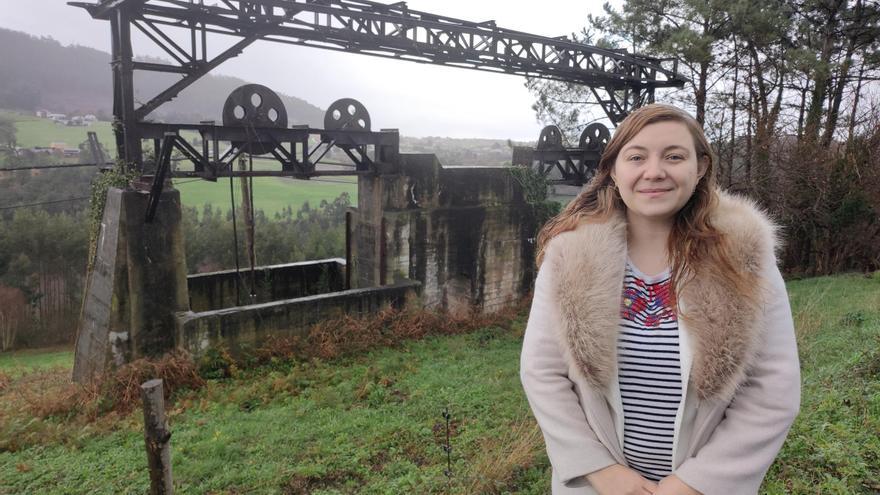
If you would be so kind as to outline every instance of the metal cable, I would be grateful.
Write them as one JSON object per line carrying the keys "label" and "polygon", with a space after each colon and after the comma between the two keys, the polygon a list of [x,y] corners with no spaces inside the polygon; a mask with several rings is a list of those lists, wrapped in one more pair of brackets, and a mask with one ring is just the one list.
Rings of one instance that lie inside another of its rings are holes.
{"label": "metal cable", "polygon": [[53,204],[74,201],[78,201],[83,200],[90,199],[90,196],[86,196],[84,197],[70,198],[59,200],[48,201],[36,203],[25,204],[5,206],[0,207],[0,210],[6,210],[22,208],[40,206],[49,204]]}
{"label": "metal cable", "polygon": [[236,290],[236,305],[241,306],[240,289],[239,281],[240,275],[240,271],[238,251],[237,232],[237,226],[235,210],[234,187],[234,178],[232,174],[232,163],[230,163],[230,174],[229,179],[231,202],[231,208],[233,229],[234,251],[234,258],[236,270],[235,284]]}

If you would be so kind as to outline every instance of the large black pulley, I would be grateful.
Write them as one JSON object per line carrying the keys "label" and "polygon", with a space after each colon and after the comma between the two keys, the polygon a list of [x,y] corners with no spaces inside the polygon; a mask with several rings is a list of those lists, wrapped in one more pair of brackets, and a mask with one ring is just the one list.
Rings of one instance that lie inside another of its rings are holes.
{"label": "large black pulley", "polygon": [[610,131],[606,126],[597,122],[595,122],[588,125],[581,134],[579,141],[579,148],[582,149],[592,151],[603,151],[610,138]]}
{"label": "large black pulley", "polygon": [[539,136],[536,148],[538,150],[563,150],[564,148],[562,132],[558,126],[554,125],[548,125],[543,128]]}
{"label": "large black pulley", "polygon": [[364,105],[358,101],[352,98],[342,98],[332,103],[328,108],[325,114],[324,123],[325,130],[342,130],[369,131],[371,123],[369,114]]}
{"label": "large black pulley", "polygon": [[258,136],[257,128],[286,128],[288,123],[286,110],[282,101],[278,95],[267,87],[257,84],[247,84],[233,90],[226,100],[223,110],[223,126],[236,126],[245,128],[249,139],[245,141],[232,142],[233,146],[247,153],[257,155],[270,153],[280,144],[274,140]]}
{"label": "large black pulley", "polygon": [[[326,111],[324,121],[324,129],[331,131],[370,131],[371,127],[370,115],[363,104],[352,98],[342,98],[332,103]],[[335,134],[331,137],[322,135],[322,140],[344,149],[349,149],[358,145],[358,140],[352,136]]]}

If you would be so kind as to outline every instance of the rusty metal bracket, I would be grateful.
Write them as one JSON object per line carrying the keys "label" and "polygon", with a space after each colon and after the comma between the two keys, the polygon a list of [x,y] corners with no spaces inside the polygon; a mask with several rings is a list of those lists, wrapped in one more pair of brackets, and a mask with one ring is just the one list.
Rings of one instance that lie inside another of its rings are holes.
{"label": "rusty metal bracket", "polygon": [[179,137],[173,133],[166,133],[161,142],[161,147],[156,156],[156,170],[150,192],[145,218],[145,223],[152,223],[156,212],[164,185],[164,182],[170,171],[170,161],[175,142]]}

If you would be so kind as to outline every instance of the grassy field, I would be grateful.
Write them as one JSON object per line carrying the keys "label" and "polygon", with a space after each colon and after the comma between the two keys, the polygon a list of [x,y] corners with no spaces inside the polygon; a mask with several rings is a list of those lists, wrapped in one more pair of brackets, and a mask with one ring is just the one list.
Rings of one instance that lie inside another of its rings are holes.
{"label": "grassy field", "polygon": [[61,347],[53,349],[26,350],[15,352],[0,353],[0,372],[9,376],[20,376],[25,374],[55,369],[72,369],[73,365],[73,353],[68,349]]}
{"label": "grassy field", "polygon": [[[526,315],[520,314],[508,328],[493,327],[462,335],[427,338],[335,361],[277,361],[224,380],[210,380],[204,388],[179,394],[169,409],[175,485],[178,493],[240,494],[245,493],[381,494],[388,493],[549,493],[550,469],[542,438],[532,418],[519,381],[517,368]],[[800,414],[761,491],[765,494],[875,494],[880,486],[880,276],[844,275],[789,282],[789,288],[798,334],[803,375],[803,401]],[[22,446],[0,453],[0,493],[144,493],[148,487],[141,412],[83,423],[50,416],[39,427],[15,394],[22,383],[37,387],[40,381],[69,375],[70,353],[4,355],[0,361],[0,372],[7,374],[0,387],[0,444],[7,445],[12,437]],[[447,407],[450,414],[451,476],[447,478],[446,421],[441,412]]]}
{"label": "grassy field", "polygon": [[[357,205],[357,184],[355,178],[332,177],[307,181],[283,178],[254,178],[254,205],[257,210],[261,209],[269,216],[290,206],[294,212],[298,211],[304,202],[308,202],[313,207],[317,207],[323,199],[330,202],[344,192],[349,193],[352,204]],[[182,204],[200,209],[206,204],[211,204],[225,211],[230,209],[230,192],[228,179],[221,179],[215,183],[201,180],[181,179],[176,181],[175,187],[180,190]],[[237,180],[235,186],[236,209],[241,205],[241,189]]]}
{"label": "grassy field", "polygon": [[46,147],[53,142],[64,142],[68,148],[75,148],[81,143],[87,140],[87,132],[92,131],[96,132],[100,143],[112,153],[115,140],[113,134],[110,122],[98,122],[88,127],[70,126],[59,125],[50,120],[26,114],[0,110],[0,118],[8,118],[15,121],[17,145],[21,147],[28,148],[39,146]]}

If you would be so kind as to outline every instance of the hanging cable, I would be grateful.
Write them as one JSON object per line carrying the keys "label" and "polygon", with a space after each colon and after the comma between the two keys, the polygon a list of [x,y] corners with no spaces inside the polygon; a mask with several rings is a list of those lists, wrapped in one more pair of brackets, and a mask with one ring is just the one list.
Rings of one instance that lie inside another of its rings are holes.
{"label": "hanging cable", "polygon": [[[246,198],[248,202],[248,214],[249,218],[247,220],[248,224],[249,248],[250,278],[250,295],[252,300],[256,297],[255,284],[255,222],[253,180],[253,175],[247,178],[248,188],[248,197]],[[249,171],[253,173],[253,158],[251,153],[249,153]]]}
{"label": "hanging cable", "polygon": [[33,207],[51,204],[61,203],[68,202],[85,200],[90,199],[90,196],[86,196],[84,197],[80,197],[70,198],[58,200],[53,200],[35,203],[14,205],[6,206],[0,206],[0,210],[8,210],[22,208]]}
{"label": "hanging cable", "polygon": [[229,166],[230,170],[230,174],[229,178],[231,202],[231,208],[233,229],[234,251],[234,257],[236,272],[235,282],[236,294],[236,306],[240,306],[241,304],[239,280],[240,276],[240,270],[238,253],[237,230],[237,226],[235,210],[234,187],[234,178],[232,172],[232,164],[231,161]]}

